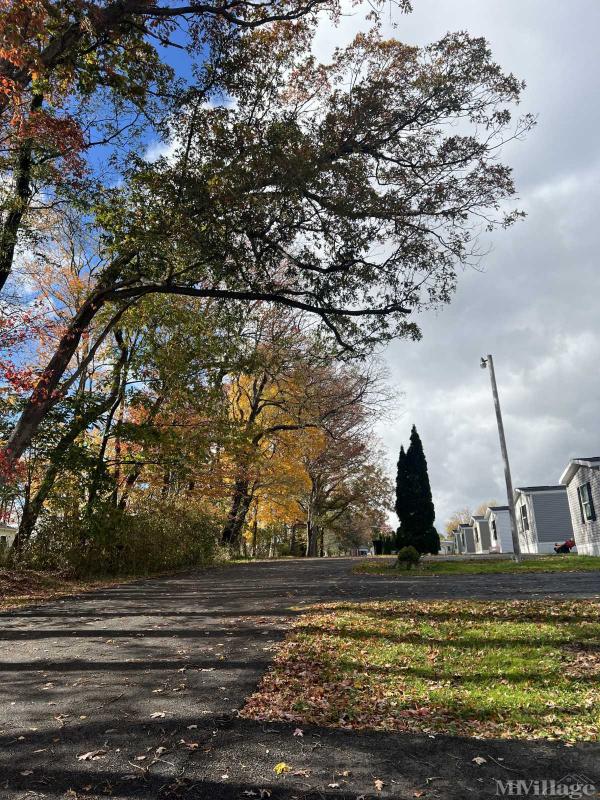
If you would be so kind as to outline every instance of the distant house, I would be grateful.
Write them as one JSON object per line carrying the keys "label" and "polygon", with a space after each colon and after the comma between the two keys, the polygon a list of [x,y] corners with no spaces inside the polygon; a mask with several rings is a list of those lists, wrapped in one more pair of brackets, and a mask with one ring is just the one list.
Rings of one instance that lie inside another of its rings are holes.
{"label": "distant house", "polygon": [[600,512],[600,457],[572,459],[560,478],[560,483],[566,487],[566,491],[573,531],[578,553],[589,555],[600,555],[600,522],[597,517]]}
{"label": "distant house", "polygon": [[460,546],[461,546],[459,535],[459,528],[457,527],[451,531],[450,535],[453,539],[454,543],[454,552],[458,554],[461,552]]}
{"label": "distant house", "polygon": [[461,523],[456,530],[455,538],[457,544],[456,548],[458,554],[473,554],[476,552],[473,528],[469,524]]}
{"label": "distant house", "polygon": [[515,509],[521,553],[552,553],[556,543],[562,543],[573,536],[573,529],[566,488],[562,485],[518,487],[515,490]]}
{"label": "distant house", "polygon": [[16,528],[10,527],[0,523],[0,549],[5,548],[10,548],[12,545],[16,536],[17,530]]}
{"label": "distant house", "polygon": [[508,506],[495,506],[489,507],[486,511],[485,518],[489,526],[490,544],[489,553],[510,553],[514,552],[511,529],[510,516],[510,511]]}
{"label": "distant house", "polygon": [[471,517],[470,524],[473,530],[475,542],[475,552],[481,554],[490,552],[490,532],[489,525],[484,516],[479,515]]}
{"label": "distant house", "polygon": [[454,538],[452,536],[448,537],[440,538],[440,555],[449,555],[455,553],[455,547],[456,543]]}

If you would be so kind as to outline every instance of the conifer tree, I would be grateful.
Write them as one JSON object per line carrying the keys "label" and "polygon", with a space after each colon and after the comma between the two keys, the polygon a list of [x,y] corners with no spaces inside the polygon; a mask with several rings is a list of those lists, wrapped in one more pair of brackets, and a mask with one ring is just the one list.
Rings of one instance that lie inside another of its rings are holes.
{"label": "conifer tree", "polygon": [[408,475],[406,467],[406,455],[403,444],[400,449],[399,458],[397,464],[396,491],[395,511],[400,521],[405,514],[406,510],[407,490],[408,484],[407,479]]}
{"label": "conifer tree", "polygon": [[439,537],[434,525],[435,513],[428,473],[427,464],[421,440],[414,424],[410,439],[410,445],[406,453],[401,449],[398,467],[396,497],[396,510],[400,523],[397,533],[397,548],[413,545],[420,553],[438,553],[440,548]]}

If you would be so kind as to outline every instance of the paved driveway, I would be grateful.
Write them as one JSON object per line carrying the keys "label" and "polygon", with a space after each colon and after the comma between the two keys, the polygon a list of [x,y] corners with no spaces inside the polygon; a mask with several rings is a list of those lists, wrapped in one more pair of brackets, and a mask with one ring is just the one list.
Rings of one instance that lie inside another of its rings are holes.
{"label": "paved driveway", "polygon": [[[0,797],[5,798],[229,798],[295,798],[420,797],[457,798],[495,796],[495,779],[559,779],[567,773],[581,773],[600,785],[600,745],[590,744],[568,747],[558,743],[485,741],[379,733],[355,733],[306,727],[303,737],[293,736],[294,725],[255,723],[238,719],[237,712],[264,672],[293,612],[291,607],[322,600],[384,598],[547,598],[600,596],[600,573],[460,576],[395,579],[373,576],[350,576],[350,559],[316,559],[246,564],[191,575],[144,581],[0,615]],[[272,767],[284,760],[296,774],[276,778]],[[386,783],[380,795],[373,790],[376,777]],[[332,787],[346,771],[342,791]],[[472,760],[478,754],[487,760],[479,767]]]}

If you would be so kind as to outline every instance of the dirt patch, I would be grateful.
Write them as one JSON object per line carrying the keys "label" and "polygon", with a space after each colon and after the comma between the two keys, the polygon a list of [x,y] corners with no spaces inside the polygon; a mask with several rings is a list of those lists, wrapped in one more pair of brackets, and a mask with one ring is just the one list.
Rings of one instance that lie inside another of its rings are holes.
{"label": "dirt patch", "polygon": [[31,570],[12,570],[4,568],[0,570],[0,612],[40,602],[62,598],[101,588],[108,587],[135,580],[135,578],[113,578],[88,580],[75,578],[63,572],[50,572]]}

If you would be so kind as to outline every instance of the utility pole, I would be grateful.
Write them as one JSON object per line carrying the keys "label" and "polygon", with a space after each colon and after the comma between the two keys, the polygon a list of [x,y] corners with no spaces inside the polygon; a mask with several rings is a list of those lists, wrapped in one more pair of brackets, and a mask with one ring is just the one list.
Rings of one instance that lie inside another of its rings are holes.
{"label": "utility pole", "polygon": [[485,358],[481,358],[480,365],[482,369],[489,369],[496,416],[505,477],[507,495],[511,527],[511,533],[515,558],[517,562],[521,560],[520,544],[518,534],[514,501],[514,496],[503,423],[497,386],[492,355],[488,354]]}

